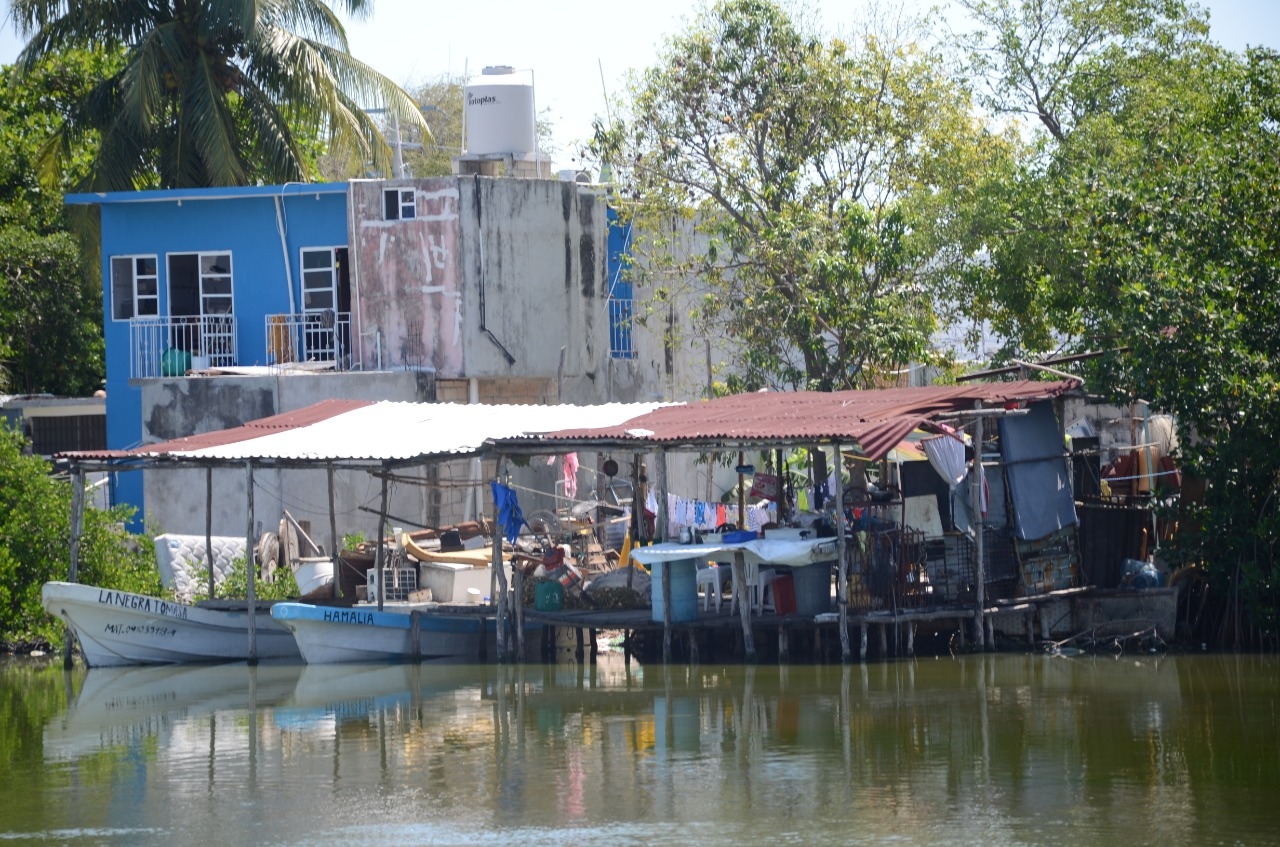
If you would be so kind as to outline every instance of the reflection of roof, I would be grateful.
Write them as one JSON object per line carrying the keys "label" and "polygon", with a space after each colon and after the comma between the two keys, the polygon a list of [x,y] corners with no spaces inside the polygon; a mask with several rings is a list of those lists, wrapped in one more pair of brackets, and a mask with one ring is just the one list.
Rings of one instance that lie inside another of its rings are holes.
{"label": "reflection of roof", "polygon": [[544,445],[563,448],[613,445],[636,447],[643,443],[653,443],[670,448],[752,447],[804,442],[857,444],[869,458],[882,458],[921,424],[945,413],[971,411],[979,404],[987,408],[1057,397],[1080,385],[1076,380],[1049,382],[1028,381],[861,391],[821,392],[775,392],[735,395],[709,401],[664,407],[614,427],[557,431],[532,439]]}

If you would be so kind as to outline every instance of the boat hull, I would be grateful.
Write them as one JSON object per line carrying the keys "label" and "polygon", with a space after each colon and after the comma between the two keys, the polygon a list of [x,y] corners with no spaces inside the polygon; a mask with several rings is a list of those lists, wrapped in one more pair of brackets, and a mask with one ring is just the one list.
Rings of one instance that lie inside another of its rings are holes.
{"label": "boat hull", "polygon": [[421,610],[417,616],[417,642],[415,647],[412,607],[380,611],[372,607],[328,608],[298,603],[276,603],[271,610],[276,622],[292,631],[304,661],[311,664],[374,662],[428,661],[448,659],[478,661],[496,656],[496,619],[479,614],[444,614]]}
{"label": "boat hull", "polygon": [[[249,660],[248,611],[213,610],[121,591],[64,582],[48,582],[42,589],[44,609],[63,620],[75,633],[86,662],[91,668],[146,664],[173,664]],[[255,659],[299,659],[299,648],[291,633],[276,623],[265,608],[255,613]]]}

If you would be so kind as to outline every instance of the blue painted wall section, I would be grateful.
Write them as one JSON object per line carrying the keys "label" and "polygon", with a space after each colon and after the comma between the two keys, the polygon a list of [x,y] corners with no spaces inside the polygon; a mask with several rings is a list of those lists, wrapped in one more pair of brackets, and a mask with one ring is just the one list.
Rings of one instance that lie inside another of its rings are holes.
{"label": "blue painted wall section", "polygon": [[632,336],[633,292],[628,258],[631,246],[631,224],[622,222],[616,210],[611,207],[607,210],[608,230],[608,258],[610,345],[610,356],[620,359],[632,359],[636,357]]}
{"label": "blue painted wall section", "polygon": [[[138,445],[142,439],[141,385],[131,383],[129,321],[111,318],[112,289],[111,260],[113,256],[156,255],[160,317],[171,314],[166,255],[178,253],[215,252],[231,254],[232,297],[236,326],[236,365],[267,365],[266,315],[301,311],[300,249],[312,247],[344,247],[348,244],[346,184],[320,184],[68,195],[67,204],[100,205],[105,347],[106,351],[107,435],[109,449],[123,449]],[[142,507],[143,475],[130,472],[116,480],[113,501]]]}

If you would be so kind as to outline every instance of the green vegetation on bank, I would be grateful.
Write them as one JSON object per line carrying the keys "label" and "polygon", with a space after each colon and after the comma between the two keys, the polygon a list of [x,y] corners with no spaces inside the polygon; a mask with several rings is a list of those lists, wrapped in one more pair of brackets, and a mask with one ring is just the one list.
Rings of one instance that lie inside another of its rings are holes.
{"label": "green vegetation on bank", "polygon": [[[25,452],[26,443],[21,433],[0,427],[0,645],[21,650],[35,645],[61,643],[64,627],[45,612],[41,604],[41,588],[46,581],[67,579],[70,559],[71,488],[68,481],[51,476],[49,462]],[[127,533],[123,527],[130,514],[121,508],[106,511],[86,509],[80,550],[79,581],[156,596],[162,591],[151,539]]]}

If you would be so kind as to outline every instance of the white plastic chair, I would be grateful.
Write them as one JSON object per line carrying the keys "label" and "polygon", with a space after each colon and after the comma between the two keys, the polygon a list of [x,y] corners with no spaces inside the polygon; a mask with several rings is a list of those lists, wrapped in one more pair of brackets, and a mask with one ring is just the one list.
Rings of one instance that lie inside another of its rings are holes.
{"label": "white plastic chair", "polygon": [[720,612],[724,587],[731,573],[731,568],[726,565],[720,565],[709,563],[700,563],[697,568],[696,579],[696,586],[698,591],[702,596],[704,611],[709,610],[713,602],[715,611]]}
{"label": "white plastic chair", "polygon": [[[744,589],[749,593],[748,600],[750,609],[756,613],[775,610],[772,585],[777,573],[773,568],[760,569],[758,563],[746,562],[744,566]],[[736,589],[733,593],[733,600],[731,604],[731,612],[736,612],[740,594]]]}

